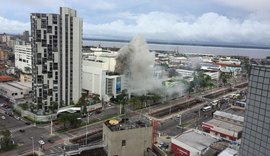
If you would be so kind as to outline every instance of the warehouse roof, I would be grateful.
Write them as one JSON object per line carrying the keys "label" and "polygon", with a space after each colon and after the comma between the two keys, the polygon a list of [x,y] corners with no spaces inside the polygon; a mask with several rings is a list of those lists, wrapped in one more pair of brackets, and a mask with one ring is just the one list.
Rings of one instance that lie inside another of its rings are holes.
{"label": "warehouse roof", "polygon": [[174,139],[183,143],[200,151],[202,151],[210,146],[210,145],[218,140],[217,138],[211,135],[204,132],[193,129],[189,131],[187,131],[181,135],[180,136],[176,136]]}

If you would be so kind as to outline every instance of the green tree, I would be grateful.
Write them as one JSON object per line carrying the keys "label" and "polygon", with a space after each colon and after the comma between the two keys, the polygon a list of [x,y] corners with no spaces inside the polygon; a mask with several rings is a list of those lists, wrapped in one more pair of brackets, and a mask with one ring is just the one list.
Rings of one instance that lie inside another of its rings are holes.
{"label": "green tree", "polygon": [[2,130],[1,132],[0,130],[0,135],[2,135],[3,136],[1,140],[1,146],[5,148],[6,148],[10,145],[11,139],[11,132],[8,130]]}
{"label": "green tree", "polygon": [[69,122],[69,114],[67,113],[64,113],[60,114],[60,115],[58,119],[58,120],[62,125],[63,123],[64,129],[68,128],[66,127],[68,122]]}
{"label": "green tree", "polygon": [[69,122],[71,127],[74,128],[78,127],[81,123],[82,121],[78,118],[80,118],[80,114],[78,113],[74,113],[76,114],[69,114],[68,117]]}
{"label": "green tree", "polygon": [[24,69],[26,73],[30,73],[32,69],[29,67],[25,67]]}
{"label": "green tree", "polygon": [[24,110],[30,109],[29,108],[29,107],[28,103],[22,103],[24,104],[20,104],[20,107]]}
{"label": "green tree", "polygon": [[58,109],[58,105],[57,102],[52,101],[50,104],[49,108],[52,113],[56,113],[54,112]]}

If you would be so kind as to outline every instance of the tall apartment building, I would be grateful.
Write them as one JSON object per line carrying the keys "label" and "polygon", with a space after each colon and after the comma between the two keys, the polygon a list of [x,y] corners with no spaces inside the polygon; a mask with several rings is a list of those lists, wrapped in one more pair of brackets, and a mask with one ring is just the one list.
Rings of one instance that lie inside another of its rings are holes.
{"label": "tall apartment building", "polygon": [[25,73],[31,73],[31,70],[25,70],[30,68],[32,68],[32,52],[31,45],[15,45],[14,49],[15,57],[15,67],[16,67],[21,70]]}
{"label": "tall apartment building", "polygon": [[243,134],[240,149],[240,156],[265,156],[270,154],[270,96],[270,66],[255,65],[251,67],[251,73],[249,81],[248,93],[247,98],[247,104],[245,116]]}
{"label": "tall apartment building", "polygon": [[82,19],[76,15],[76,11],[65,7],[60,7],[60,14],[32,13],[31,18],[32,49],[33,57],[32,67],[33,83],[34,103],[43,103],[43,110],[47,111],[52,101],[58,103],[58,108],[64,106],[69,105],[71,101],[77,102],[81,96],[81,62],[82,40]]}

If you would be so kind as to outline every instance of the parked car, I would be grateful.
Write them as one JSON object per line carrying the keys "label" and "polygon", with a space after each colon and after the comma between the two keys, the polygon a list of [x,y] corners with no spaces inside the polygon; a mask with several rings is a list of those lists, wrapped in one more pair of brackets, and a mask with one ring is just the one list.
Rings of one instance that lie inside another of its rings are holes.
{"label": "parked car", "polygon": [[46,140],[50,143],[54,143],[54,140],[50,139]]}
{"label": "parked car", "polygon": [[26,131],[22,129],[21,129],[18,131],[22,133]]}

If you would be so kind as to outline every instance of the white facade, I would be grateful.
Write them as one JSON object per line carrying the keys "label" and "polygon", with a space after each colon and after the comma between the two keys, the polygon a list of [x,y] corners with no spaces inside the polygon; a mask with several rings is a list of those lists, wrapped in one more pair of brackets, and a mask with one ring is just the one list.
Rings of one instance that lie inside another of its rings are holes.
{"label": "white facade", "polygon": [[57,102],[59,107],[69,105],[72,100],[75,104],[81,96],[81,63],[82,41],[82,19],[76,16],[76,11],[65,7],[60,7],[60,14],[49,14],[33,13],[31,16],[31,24],[33,63],[32,61],[34,99],[32,100],[36,103],[43,103],[43,110],[48,112],[48,107],[52,101]]}
{"label": "white facade", "polygon": [[17,68],[22,70],[23,72],[28,73],[28,72],[31,73],[31,71],[25,71],[26,66],[27,67],[32,68],[32,52],[31,45],[15,45],[14,51],[15,53],[15,65]]}
{"label": "white facade", "polygon": [[99,57],[98,59],[99,61],[98,62],[93,60],[83,60],[82,63],[82,88],[83,90],[88,92],[89,93],[99,94],[100,98],[104,98],[105,101],[109,101],[110,97],[115,96],[121,93],[122,90],[125,89],[124,84],[124,76],[120,75],[112,75],[108,74],[111,73],[115,70],[114,69],[116,63],[114,58]]}
{"label": "white facade", "polygon": [[196,71],[190,70],[180,69],[176,69],[177,74],[178,73],[183,77],[193,77],[193,75],[195,72]]}

